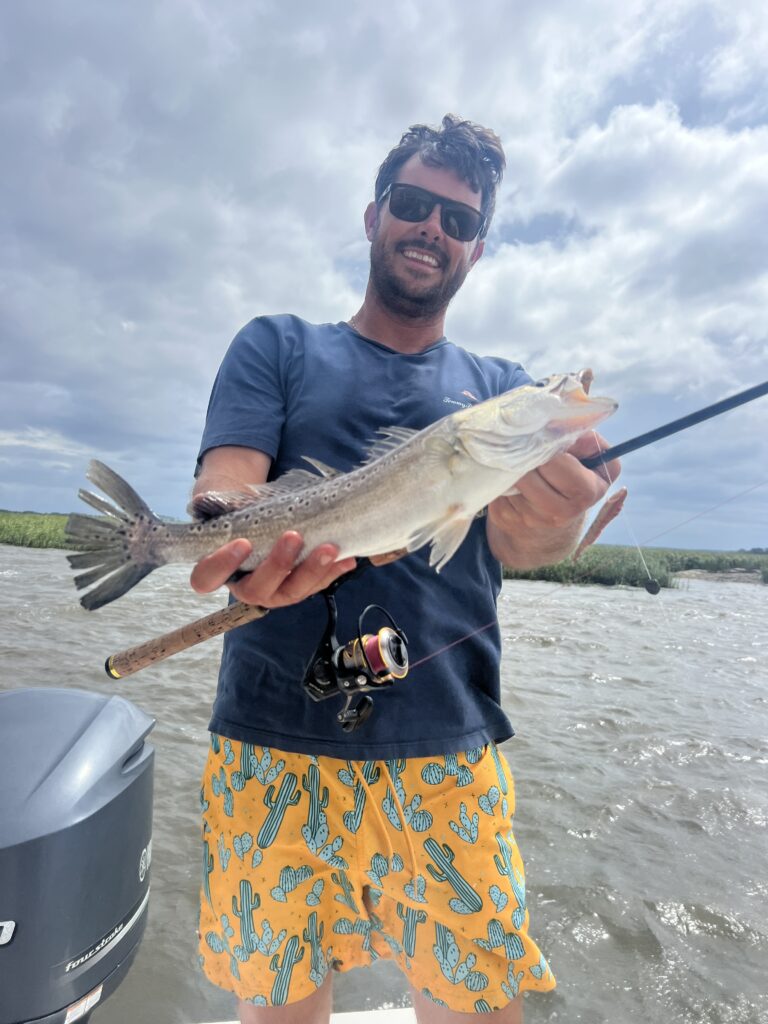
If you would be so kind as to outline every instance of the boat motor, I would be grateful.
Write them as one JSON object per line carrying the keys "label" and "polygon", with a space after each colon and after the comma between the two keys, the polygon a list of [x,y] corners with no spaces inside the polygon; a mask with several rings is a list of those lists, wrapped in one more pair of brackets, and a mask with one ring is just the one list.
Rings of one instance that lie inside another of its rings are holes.
{"label": "boat motor", "polygon": [[85,1021],[121,982],[135,957],[147,920],[150,880],[154,748],[145,740],[155,721],[127,700],[73,689],[34,688],[0,692],[0,1024],[72,1024]]}

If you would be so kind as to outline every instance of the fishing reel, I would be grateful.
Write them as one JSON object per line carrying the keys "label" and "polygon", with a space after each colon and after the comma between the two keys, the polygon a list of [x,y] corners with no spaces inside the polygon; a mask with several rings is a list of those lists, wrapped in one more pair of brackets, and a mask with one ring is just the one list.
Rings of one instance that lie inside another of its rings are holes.
{"label": "fishing reel", "polygon": [[[368,605],[359,616],[357,636],[346,643],[339,643],[336,633],[338,615],[334,592],[342,580],[338,580],[323,592],[328,614],[328,621],[323,637],[308,666],[303,683],[304,689],[313,700],[318,701],[340,695],[346,699],[344,707],[336,716],[344,732],[350,732],[362,725],[373,711],[373,700],[367,692],[391,686],[396,680],[404,678],[408,671],[407,638],[389,613],[381,606],[374,604]],[[374,633],[363,633],[363,620],[372,611],[379,611],[390,623]]]}

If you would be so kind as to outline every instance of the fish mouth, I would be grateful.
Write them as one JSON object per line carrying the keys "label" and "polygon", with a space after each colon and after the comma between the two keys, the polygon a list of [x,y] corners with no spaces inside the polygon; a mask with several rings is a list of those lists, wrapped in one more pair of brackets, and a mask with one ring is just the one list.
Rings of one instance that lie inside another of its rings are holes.
{"label": "fish mouth", "polygon": [[547,430],[556,435],[562,435],[577,432],[585,432],[591,429],[614,413],[618,406],[618,402],[608,397],[589,396],[580,387],[567,395],[564,399],[565,405],[547,422]]}

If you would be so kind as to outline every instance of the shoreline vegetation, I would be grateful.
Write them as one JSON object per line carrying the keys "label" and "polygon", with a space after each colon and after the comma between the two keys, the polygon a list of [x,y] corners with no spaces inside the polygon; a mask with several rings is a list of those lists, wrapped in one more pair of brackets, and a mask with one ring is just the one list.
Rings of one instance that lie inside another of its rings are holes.
{"label": "shoreline vegetation", "polygon": [[[643,587],[648,578],[643,562],[643,558],[651,575],[662,587],[672,587],[678,578],[695,578],[735,580],[768,584],[768,550],[728,552],[657,548],[642,548],[642,556],[634,547],[600,544],[587,549],[576,564],[569,560],[532,571],[520,572],[504,570],[505,578],[549,581],[566,584],[591,584]],[[64,530],[68,515],[52,513],[16,512],[0,510],[0,543],[15,546],[72,550],[65,540]]]}

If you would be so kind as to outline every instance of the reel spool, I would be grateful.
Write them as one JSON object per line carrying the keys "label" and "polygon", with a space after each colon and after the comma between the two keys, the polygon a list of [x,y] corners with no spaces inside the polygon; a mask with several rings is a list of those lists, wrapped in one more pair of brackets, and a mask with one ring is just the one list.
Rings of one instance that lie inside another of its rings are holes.
{"label": "reel spool", "polygon": [[[340,695],[345,697],[345,707],[336,715],[341,727],[348,732],[357,728],[369,718],[373,708],[373,700],[367,692],[390,686],[396,681],[405,677],[409,668],[406,636],[384,608],[375,604],[368,605],[358,618],[358,636],[343,644],[338,641],[336,634],[338,614],[334,595],[336,583],[323,593],[328,612],[328,623],[323,637],[308,666],[303,683],[304,689],[313,700],[318,701]],[[390,624],[381,628],[375,633],[363,633],[363,621],[367,614],[376,609],[388,619]]]}

